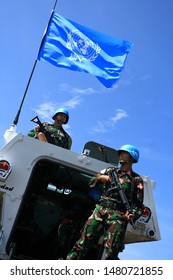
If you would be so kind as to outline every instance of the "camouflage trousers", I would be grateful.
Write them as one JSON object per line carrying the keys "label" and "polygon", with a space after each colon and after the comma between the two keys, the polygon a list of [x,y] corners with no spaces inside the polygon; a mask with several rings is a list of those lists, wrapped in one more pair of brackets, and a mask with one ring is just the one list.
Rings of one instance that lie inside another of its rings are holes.
{"label": "camouflage trousers", "polygon": [[75,260],[84,259],[89,249],[93,247],[94,242],[98,239],[101,231],[103,235],[104,249],[105,259],[113,260],[118,259],[118,253],[123,251],[124,247],[124,238],[127,226],[127,222],[124,213],[114,210],[109,209],[99,205],[96,205],[96,207],[91,215],[88,219],[82,231],[81,236],[67,256],[67,260]]}

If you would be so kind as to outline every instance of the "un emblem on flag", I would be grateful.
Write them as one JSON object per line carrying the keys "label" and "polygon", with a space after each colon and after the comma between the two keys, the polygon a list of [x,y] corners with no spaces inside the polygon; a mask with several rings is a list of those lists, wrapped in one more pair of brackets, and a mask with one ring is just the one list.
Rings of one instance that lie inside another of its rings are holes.
{"label": "un emblem on flag", "polygon": [[96,59],[100,52],[101,48],[97,44],[92,41],[78,30],[72,30],[68,35],[68,40],[66,45],[69,50],[71,50],[72,53],[69,59],[82,62],[84,60],[93,61]]}

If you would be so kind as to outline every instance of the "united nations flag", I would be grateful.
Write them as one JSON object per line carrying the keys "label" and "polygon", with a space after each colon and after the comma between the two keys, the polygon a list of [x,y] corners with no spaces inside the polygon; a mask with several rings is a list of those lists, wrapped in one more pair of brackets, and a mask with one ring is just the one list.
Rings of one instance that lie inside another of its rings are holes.
{"label": "united nations flag", "polygon": [[45,35],[40,48],[38,56],[38,60],[46,61],[58,67],[62,67],[77,71],[89,73],[97,77],[97,78],[106,88],[112,87],[119,78],[125,63],[127,55],[131,48],[131,43],[94,30],[67,19],[53,12]]}

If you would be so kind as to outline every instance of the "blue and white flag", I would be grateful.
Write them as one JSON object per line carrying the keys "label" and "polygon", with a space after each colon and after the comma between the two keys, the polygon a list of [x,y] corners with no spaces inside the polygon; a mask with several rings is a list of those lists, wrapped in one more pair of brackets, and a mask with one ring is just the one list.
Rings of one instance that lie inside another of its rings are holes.
{"label": "blue and white flag", "polygon": [[106,88],[112,87],[114,83],[118,80],[125,63],[127,55],[131,48],[131,43],[91,29],[70,20],[68,20],[56,13],[53,13],[46,33],[38,55],[38,60],[46,61],[58,67],[62,67],[77,71],[89,73],[97,77],[97,78]]}

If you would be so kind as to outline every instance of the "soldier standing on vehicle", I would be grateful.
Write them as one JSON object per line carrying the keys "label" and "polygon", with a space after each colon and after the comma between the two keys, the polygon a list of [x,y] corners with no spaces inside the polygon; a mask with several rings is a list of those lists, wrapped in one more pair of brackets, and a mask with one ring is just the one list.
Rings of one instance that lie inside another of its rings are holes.
{"label": "soldier standing on vehicle", "polygon": [[70,150],[72,145],[72,140],[68,133],[63,129],[62,125],[67,124],[69,120],[69,112],[64,108],[59,108],[54,114],[52,117],[53,121],[54,120],[52,124],[50,124],[46,122],[42,123],[33,129],[28,133],[28,136],[33,137],[40,140],[45,142],[49,142],[53,144]]}
{"label": "soldier standing on vehicle", "polygon": [[[119,158],[120,168],[110,167],[98,173],[91,181],[90,187],[97,187],[101,189],[102,194],[99,202],[91,215],[88,219],[83,229],[81,236],[67,256],[67,260],[71,260],[84,259],[87,254],[100,234],[103,235],[103,244],[104,258],[99,256],[99,259],[114,260],[119,259],[118,254],[124,250],[124,239],[126,230],[128,223],[140,217],[143,210],[143,181],[140,175],[132,171],[132,167],[133,163],[137,163],[139,159],[139,152],[135,146],[129,145],[124,145],[118,150]],[[111,184],[111,175],[112,170],[116,171],[118,180],[123,190],[130,205],[131,211],[127,210],[122,202],[119,192],[116,187]]]}

